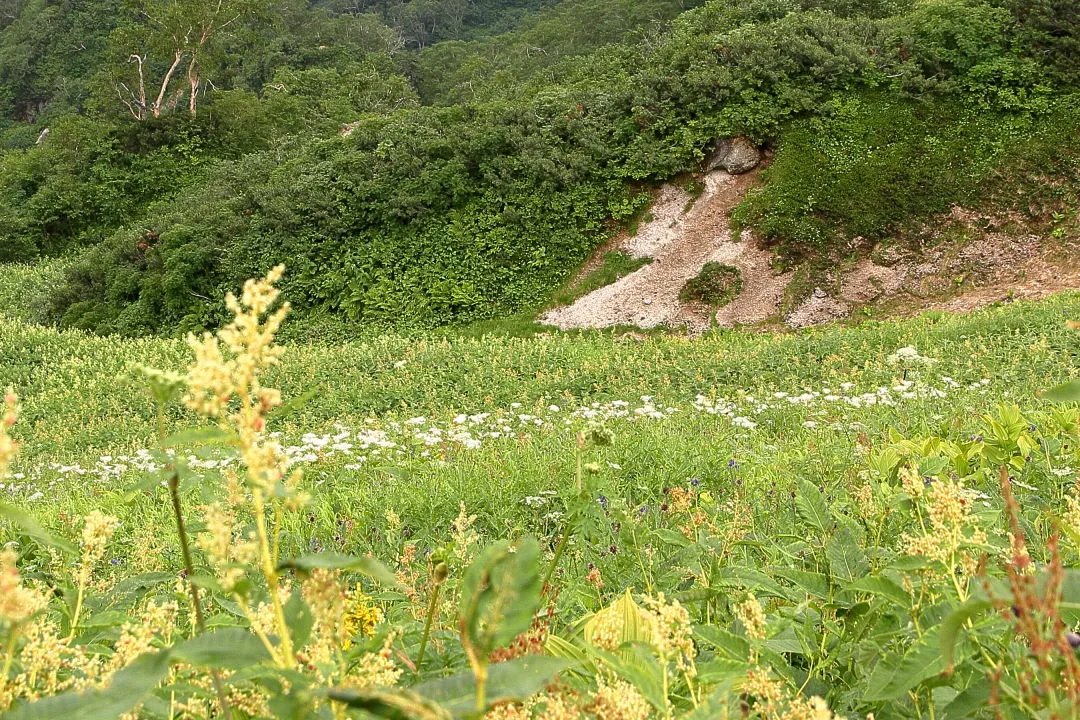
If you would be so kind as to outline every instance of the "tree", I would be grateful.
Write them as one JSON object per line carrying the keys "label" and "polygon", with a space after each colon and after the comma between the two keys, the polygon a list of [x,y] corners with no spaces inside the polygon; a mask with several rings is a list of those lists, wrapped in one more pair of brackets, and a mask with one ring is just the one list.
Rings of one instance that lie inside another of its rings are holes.
{"label": "tree", "polygon": [[[136,23],[118,29],[112,36],[114,49],[129,69],[114,80],[114,86],[117,94],[132,116],[139,120],[159,116],[165,111],[175,109],[186,93],[189,115],[196,116],[199,95],[208,69],[219,54],[223,40],[238,33],[267,16],[270,8],[267,0],[138,0],[135,10]],[[174,84],[183,66],[186,77],[184,85]]]}

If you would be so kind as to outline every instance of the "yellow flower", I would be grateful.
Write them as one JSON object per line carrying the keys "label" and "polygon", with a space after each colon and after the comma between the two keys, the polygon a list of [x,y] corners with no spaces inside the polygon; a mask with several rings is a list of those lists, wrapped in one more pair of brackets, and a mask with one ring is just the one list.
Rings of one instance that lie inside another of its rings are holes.
{"label": "yellow flower", "polygon": [[372,604],[371,599],[362,592],[360,585],[357,585],[353,592],[351,593],[344,617],[344,629],[343,648],[348,649],[352,644],[352,639],[358,635],[370,637],[375,634],[376,627],[383,621],[384,617],[382,610]]}
{"label": "yellow flower", "polygon": [[747,636],[754,640],[764,640],[766,636],[766,619],[762,608],[756,597],[752,593],[749,597],[735,607],[735,615],[745,627]]}
{"label": "yellow flower", "polygon": [[48,602],[44,595],[22,585],[21,577],[16,564],[17,554],[12,548],[6,548],[0,551],[0,621],[4,621],[14,624],[22,622],[45,607]]}
{"label": "yellow flower", "polygon": [[18,449],[17,444],[9,437],[8,430],[16,423],[18,411],[18,400],[13,390],[9,389],[5,392],[3,413],[0,417],[0,479],[5,477],[11,462]]}

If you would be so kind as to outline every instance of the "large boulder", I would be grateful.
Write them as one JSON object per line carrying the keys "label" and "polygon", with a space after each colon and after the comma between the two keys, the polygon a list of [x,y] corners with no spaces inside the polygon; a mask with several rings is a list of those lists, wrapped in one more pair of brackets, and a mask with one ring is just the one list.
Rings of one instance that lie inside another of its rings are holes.
{"label": "large boulder", "polygon": [[722,138],[716,141],[713,149],[706,158],[706,171],[722,169],[731,174],[740,174],[750,171],[759,164],[761,157],[760,151],[748,138],[740,136],[731,138]]}

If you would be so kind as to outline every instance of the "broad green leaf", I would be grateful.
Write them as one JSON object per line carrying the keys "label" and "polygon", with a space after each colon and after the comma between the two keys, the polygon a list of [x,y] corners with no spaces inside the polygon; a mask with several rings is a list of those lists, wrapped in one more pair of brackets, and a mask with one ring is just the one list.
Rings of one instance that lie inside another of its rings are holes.
{"label": "broad green leaf", "polygon": [[791,594],[771,577],[757,568],[738,566],[728,566],[720,569],[719,576],[728,584],[744,588],[760,596],[769,595],[787,600],[792,600]]}
{"label": "broad green leaf", "polygon": [[823,494],[818,487],[806,480],[800,480],[798,492],[795,499],[796,508],[800,516],[823,536],[827,535],[832,523],[831,516],[828,510]]}
{"label": "broad green leaf", "polygon": [[461,626],[469,642],[484,655],[497,648],[507,644],[530,627],[540,603],[541,584],[539,562],[539,547],[534,539],[528,538],[515,545],[507,541],[496,543],[486,548],[465,572],[462,583],[460,613]]}
{"label": "broad green leaf", "polygon": [[163,446],[170,448],[188,448],[194,446],[219,445],[228,445],[234,443],[237,439],[236,433],[214,426],[209,427],[193,428],[181,430],[166,437],[163,442]]}
{"label": "broad green leaf", "polygon": [[859,579],[844,588],[845,591],[868,593],[875,596],[886,598],[903,607],[910,607],[912,600],[911,595],[895,582],[885,577],[879,576],[866,576]]}
{"label": "broad green leaf", "polygon": [[828,578],[825,574],[802,570],[797,568],[769,567],[768,573],[777,577],[790,581],[807,594],[820,599],[828,599],[830,595]]}
{"label": "broad green leaf", "polygon": [[[486,689],[486,697],[489,706],[507,702],[522,700],[539,691],[552,682],[560,673],[573,665],[570,660],[536,655],[529,655],[503,663],[497,663],[490,666]],[[415,694],[446,709],[456,718],[468,716],[475,712],[476,690],[475,679],[471,673],[464,673],[450,677],[426,682],[410,688]]]}
{"label": "broad green leaf", "polygon": [[166,650],[155,653],[142,655],[116,674],[106,688],[92,690],[82,693],[70,693],[49,697],[27,705],[20,706],[4,715],[4,720],[58,720],[62,718],[76,718],[80,720],[114,720],[137,707],[166,676],[170,665],[170,652]]}
{"label": "broad green leaf", "polygon": [[382,563],[372,557],[358,557],[330,552],[323,552],[284,561],[279,565],[278,569],[292,569],[309,574],[313,569],[333,569],[354,572],[367,576],[379,583],[391,587],[400,588],[401,584],[394,574]]}
{"label": "broad green leaf", "polygon": [[925,638],[910,648],[898,661],[893,658],[885,659],[877,665],[868,680],[863,698],[863,702],[871,702],[895,700],[924,681],[946,671],[947,663],[941,651],[939,644]]}
{"label": "broad green leaf", "polygon": [[424,697],[417,692],[400,689],[386,688],[332,688],[327,691],[327,695],[330,699],[361,710],[374,716],[391,720],[451,720],[455,717],[439,704]]}
{"label": "broad green leaf", "polygon": [[618,655],[594,648],[592,652],[604,660],[605,664],[619,676],[631,684],[659,711],[666,709],[667,698],[664,692],[663,680],[664,674],[662,662],[658,659],[650,646],[639,643],[622,650]]}
{"label": "broad green leaf", "polygon": [[63,539],[55,537],[43,529],[32,516],[18,508],[4,503],[0,503],[0,518],[16,525],[28,536],[40,545],[55,548],[71,556],[78,556],[79,552],[75,545]]}
{"label": "broad green leaf", "polygon": [[715,657],[711,659],[697,664],[698,676],[698,681],[704,684],[711,685],[722,682],[736,680],[746,675],[749,670],[753,669],[754,665],[744,660],[738,660]]}
{"label": "broad green leaf", "polygon": [[738,690],[736,685],[738,678],[728,678],[715,685],[708,696],[691,712],[683,717],[682,720],[726,720],[744,717],[745,713],[744,707],[745,701],[742,693]]}
{"label": "broad green leaf", "polygon": [[667,529],[661,528],[654,531],[656,536],[665,543],[682,548],[693,544],[691,540],[681,533]]}
{"label": "broad green leaf", "polygon": [[988,599],[973,597],[955,609],[945,620],[941,625],[940,636],[940,650],[947,667],[951,667],[954,661],[954,653],[957,640],[961,627],[971,619],[994,607]]}
{"label": "broad green leaf", "polygon": [[738,636],[716,625],[708,625],[700,624],[693,627],[693,633],[696,638],[714,647],[727,657],[743,661],[750,654],[750,646],[746,639]]}
{"label": "broad green leaf", "polygon": [[834,577],[846,582],[865,576],[871,570],[865,554],[848,528],[844,527],[829,539],[826,545],[826,554],[831,572]]}
{"label": "broad green leaf", "polygon": [[991,691],[991,683],[987,678],[981,677],[974,684],[961,692],[945,706],[940,716],[944,720],[965,720],[978,716],[978,711],[988,708]]}
{"label": "broad green leaf", "polygon": [[171,650],[175,659],[192,665],[215,667],[230,670],[236,670],[270,661],[271,657],[265,646],[251,631],[240,628],[225,628],[205,633],[175,645]]}
{"label": "broad green leaf", "polygon": [[307,643],[314,625],[314,617],[309,606],[303,599],[299,588],[295,588],[283,608],[286,624],[291,634],[294,647],[302,647]]}
{"label": "broad green leaf", "polygon": [[1041,393],[1042,397],[1053,402],[1061,403],[1074,402],[1080,402],[1080,380],[1073,380],[1054,387]]}

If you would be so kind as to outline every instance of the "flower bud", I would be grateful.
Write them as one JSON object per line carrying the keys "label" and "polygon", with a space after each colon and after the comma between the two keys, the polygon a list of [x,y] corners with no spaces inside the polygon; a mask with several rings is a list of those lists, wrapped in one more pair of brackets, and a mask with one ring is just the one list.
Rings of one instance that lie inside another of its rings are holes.
{"label": "flower bud", "polygon": [[448,573],[448,568],[445,562],[439,562],[434,569],[433,579],[436,584],[440,584],[446,580]]}

